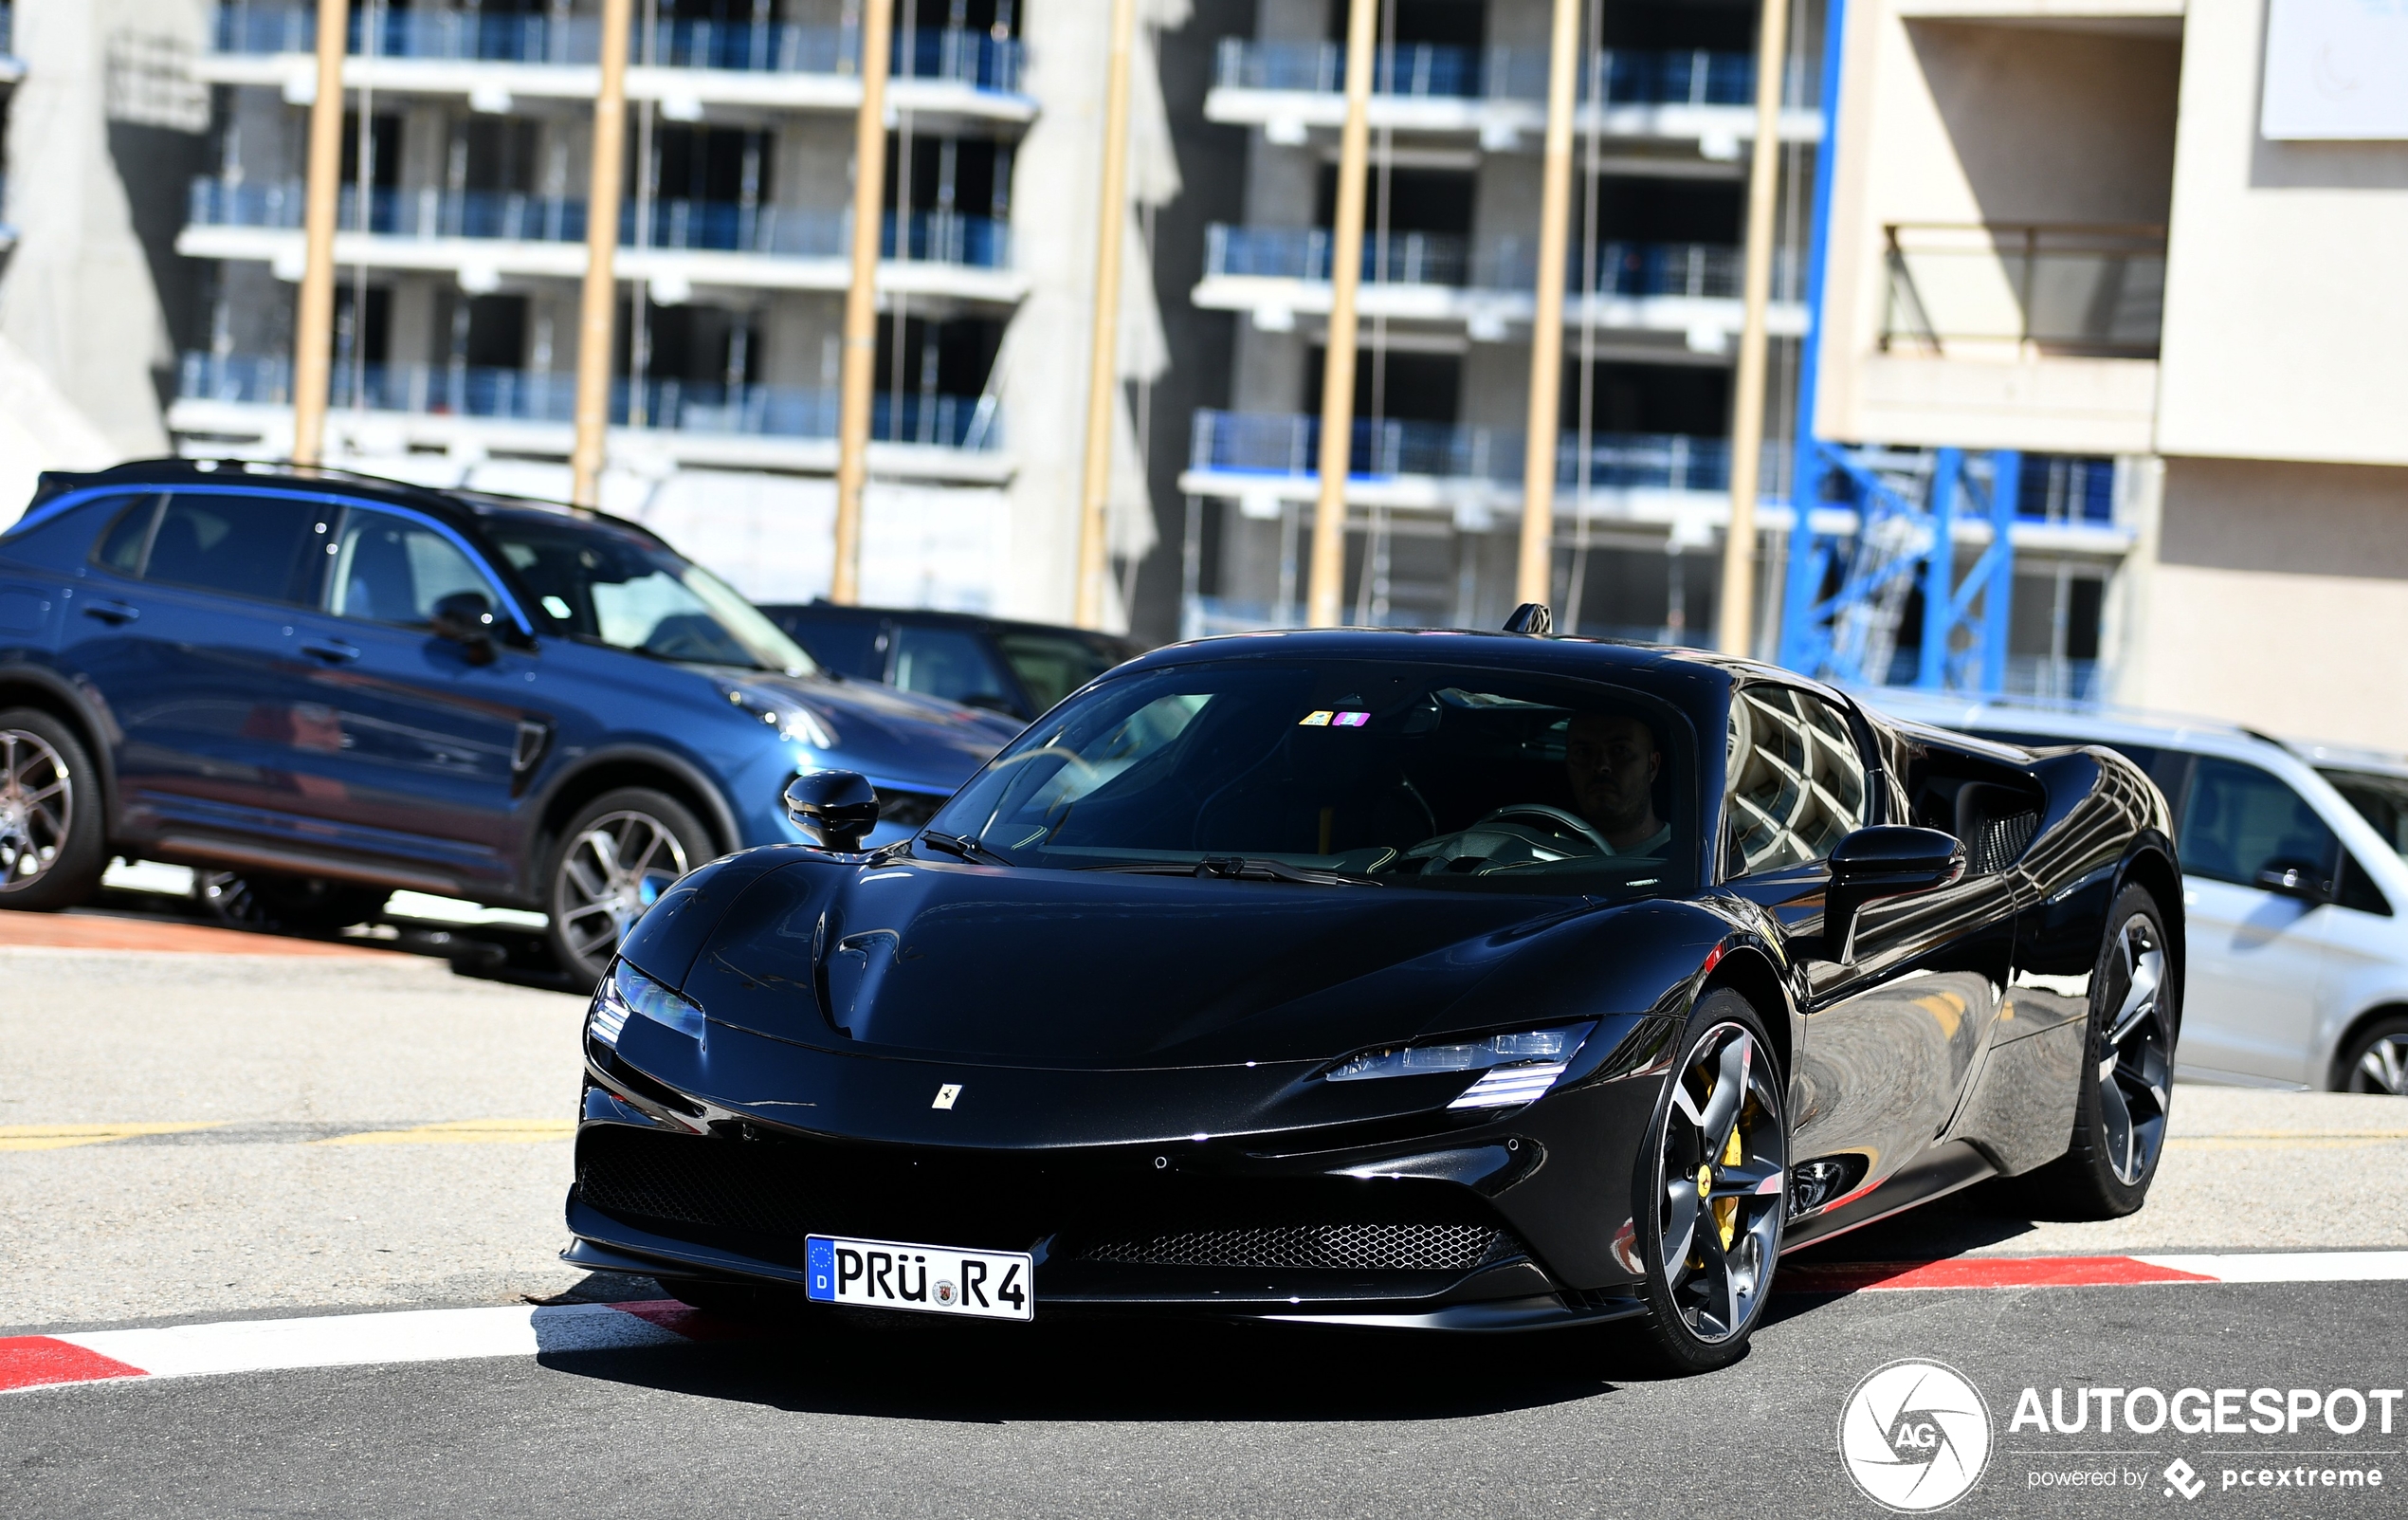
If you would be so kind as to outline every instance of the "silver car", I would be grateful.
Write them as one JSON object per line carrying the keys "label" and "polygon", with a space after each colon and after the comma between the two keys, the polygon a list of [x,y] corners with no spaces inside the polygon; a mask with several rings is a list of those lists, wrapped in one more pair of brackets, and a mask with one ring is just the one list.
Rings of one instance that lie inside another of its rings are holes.
{"label": "silver car", "polygon": [[2216,723],[2056,710],[1887,689],[1864,694],[1881,710],[2032,748],[2088,743],[2110,745],[2147,768],[2176,816],[2188,930],[2188,991],[2177,1055],[2179,1077],[2224,1084],[2408,1094],[2408,760],[2379,752],[2291,742]]}

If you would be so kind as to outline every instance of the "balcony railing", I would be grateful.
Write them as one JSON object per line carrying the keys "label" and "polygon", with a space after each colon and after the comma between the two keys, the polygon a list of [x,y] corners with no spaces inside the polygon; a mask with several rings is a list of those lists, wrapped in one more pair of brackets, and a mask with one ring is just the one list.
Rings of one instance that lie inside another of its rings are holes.
{"label": "balcony railing", "polygon": [[[549,64],[593,64],[599,57],[600,20],[594,17],[483,14],[471,10],[380,8],[353,9],[346,42],[351,55],[407,59]],[[761,72],[851,75],[857,71],[858,28],[762,22],[670,19],[636,27],[630,62],[667,67]],[[1018,89],[1023,49],[1019,41],[966,29],[920,28],[896,38],[889,67],[896,76],[949,81],[987,91],[1012,93]],[[217,9],[215,49],[226,54],[265,55],[311,52],[316,46],[315,8],[235,3]]]}
{"label": "balcony railing", "polygon": [[[587,233],[584,199],[502,192],[371,189],[363,224],[356,185],[342,187],[337,225],[344,230],[416,239],[458,238],[582,243]],[[849,248],[849,211],[689,200],[653,201],[648,226],[632,201],[621,204],[620,247],[754,253],[787,258],[843,258]],[[1010,266],[1009,228],[996,220],[939,211],[913,212],[908,219],[906,247],[898,253],[898,217],[890,211],[884,219],[881,256],[987,268]],[[300,181],[258,184],[201,178],[192,185],[187,217],[192,225],[290,229],[301,227],[305,192]]]}
{"label": "balcony railing", "polygon": [[[570,373],[421,364],[355,366],[337,361],[329,381],[331,408],[563,425],[574,421],[575,381]],[[699,434],[741,435],[809,440],[835,437],[840,404],[835,390],[651,378],[639,387],[621,377],[611,382],[611,422]],[[874,394],[871,435],[874,441],[972,449],[994,449],[1002,442],[994,406],[977,398],[881,392]],[[290,406],[293,369],[290,357],[192,353],[181,357],[179,399]]]}
{"label": "balcony railing", "polygon": [[[1578,92],[1583,102],[1592,100],[1600,82],[1605,102],[1612,105],[1752,105],[1754,99],[1755,60],[1744,52],[1609,49],[1589,56],[1578,76]],[[1481,49],[1440,45],[1383,46],[1374,63],[1374,92],[1392,97],[1543,101],[1547,90],[1548,62],[1544,48],[1496,46]],[[1215,82],[1223,88],[1335,93],[1343,89],[1346,49],[1338,43],[1223,38],[1218,47]],[[1805,105],[1802,70],[1785,89],[1791,105]]]}
{"label": "balcony railing", "polygon": [[[1602,296],[1739,298],[1743,275],[1743,249],[1719,245],[1608,241],[1596,249],[1595,285],[1591,286],[1578,247],[1567,250],[1567,290],[1574,296],[1592,288]],[[1474,257],[1468,240],[1455,234],[1390,233],[1384,241],[1375,233],[1365,233],[1361,277],[1376,283],[1521,290],[1535,288],[1536,247],[1530,239],[1505,237]],[[1207,274],[1268,277],[1324,283],[1330,276],[1332,233],[1325,229],[1258,229],[1214,225],[1208,228]],[[1797,300],[1797,261],[1792,249],[1777,249],[1772,297],[1784,301]]]}
{"label": "balcony railing", "polygon": [[[1349,477],[1369,482],[1414,475],[1518,485],[1523,473],[1523,436],[1517,431],[1460,425],[1357,418],[1353,426]],[[1190,468],[1221,472],[1306,478],[1317,472],[1320,419],[1311,415],[1254,414],[1198,410],[1192,423]],[[1728,488],[1728,441],[1672,434],[1592,434],[1589,463],[1589,484],[1600,489],[1651,488],[1683,491],[1719,491]],[[1578,481],[1578,435],[1567,431],[1558,443],[1559,483],[1570,485]]]}
{"label": "balcony railing", "polygon": [[1886,352],[1998,352],[2153,358],[2159,350],[2165,272],[2165,229],[2156,225],[1892,224],[1885,228],[1888,286],[1880,347]]}

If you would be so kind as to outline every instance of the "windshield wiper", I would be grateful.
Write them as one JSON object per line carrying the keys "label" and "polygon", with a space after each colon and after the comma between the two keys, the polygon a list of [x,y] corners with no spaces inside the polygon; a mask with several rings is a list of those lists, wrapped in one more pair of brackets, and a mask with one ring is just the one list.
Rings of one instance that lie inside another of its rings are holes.
{"label": "windshield wiper", "polygon": [[1296,867],[1271,858],[1209,855],[1195,862],[1157,861],[1115,862],[1085,867],[1082,870],[1188,876],[1209,879],[1240,880],[1266,880],[1318,885],[1385,886],[1383,882],[1362,875]]}
{"label": "windshield wiper", "polygon": [[977,841],[969,837],[930,830],[923,830],[917,837],[940,850],[972,863],[1007,867],[1013,867],[1015,862]]}

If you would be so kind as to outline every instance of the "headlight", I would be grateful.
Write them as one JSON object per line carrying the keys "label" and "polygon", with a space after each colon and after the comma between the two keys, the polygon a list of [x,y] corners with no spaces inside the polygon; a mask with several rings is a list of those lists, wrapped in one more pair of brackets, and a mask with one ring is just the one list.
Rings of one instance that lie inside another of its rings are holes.
{"label": "headlight", "polygon": [[1483,1075],[1448,1106],[1452,1109],[1517,1106],[1541,1096],[1560,1077],[1595,1026],[1592,1021],[1575,1025],[1491,1036],[1469,1043],[1413,1046],[1365,1053],[1326,1072],[1327,1081],[1349,1081],[1446,1072],[1481,1071]]}
{"label": "headlight", "polygon": [[646,1017],[696,1040],[703,1039],[704,1016],[698,1005],[654,981],[622,960],[615,961],[598,988],[589,1012],[588,1035],[602,1046],[614,1050],[629,1017]]}

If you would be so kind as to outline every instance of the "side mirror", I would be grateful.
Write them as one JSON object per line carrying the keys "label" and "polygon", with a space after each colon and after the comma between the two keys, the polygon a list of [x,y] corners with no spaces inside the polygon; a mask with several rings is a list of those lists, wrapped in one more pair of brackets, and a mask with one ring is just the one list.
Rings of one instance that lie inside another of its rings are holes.
{"label": "side mirror", "polygon": [[2324,876],[2320,869],[2312,863],[2298,858],[2281,858],[2270,862],[2255,874],[2254,884],[2259,889],[2316,905],[2332,901],[2335,885]]}
{"label": "side mirror", "polygon": [[430,622],[434,636],[461,645],[471,664],[485,665],[495,658],[494,636],[495,617],[492,606],[481,593],[464,590],[440,598],[432,609]]}
{"label": "side mirror", "polygon": [[1873,900],[1931,890],[1961,880],[1966,866],[1965,847],[1954,836],[1936,830],[1901,826],[1878,826],[1856,830],[1841,840],[1830,858],[1830,881],[1825,903],[1825,946],[1837,948],[1831,958],[1844,962],[1852,959],[1853,938],[1859,910]]}
{"label": "side mirror", "polygon": [[858,772],[831,770],[805,773],[790,782],[783,797],[790,819],[822,848],[848,852],[859,851],[863,838],[878,822],[881,807],[871,783]]}

